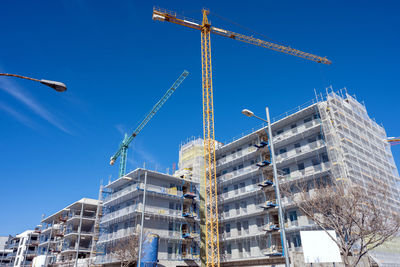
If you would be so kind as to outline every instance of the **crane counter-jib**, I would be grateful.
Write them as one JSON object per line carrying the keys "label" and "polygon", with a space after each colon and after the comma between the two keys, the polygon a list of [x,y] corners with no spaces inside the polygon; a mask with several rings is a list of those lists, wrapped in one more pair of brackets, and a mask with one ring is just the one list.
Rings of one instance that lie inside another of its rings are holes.
{"label": "crane counter-jib", "polygon": [[154,116],[170,97],[181,84],[184,80],[189,74],[185,69],[179,77],[173,84],[166,92],[160,100],[155,104],[151,110],[146,116],[139,124],[130,136],[125,134],[125,136],[119,147],[118,151],[110,158],[110,165],[113,165],[118,158],[121,157],[120,162],[120,166],[119,177],[125,175],[126,165],[127,150],[130,144],[133,140],[141,131]]}

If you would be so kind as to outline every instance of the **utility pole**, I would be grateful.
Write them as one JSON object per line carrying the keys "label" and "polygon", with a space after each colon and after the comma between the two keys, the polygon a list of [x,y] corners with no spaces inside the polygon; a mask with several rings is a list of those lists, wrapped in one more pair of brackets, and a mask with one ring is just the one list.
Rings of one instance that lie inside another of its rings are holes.
{"label": "utility pole", "polygon": [[141,228],[139,244],[139,248],[138,263],[138,267],[141,267],[141,259],[142,249],[143,237],[144,219],[146,199],[147,178],[147,171],[145,171],[144,185],[143,202],[142,200],[143,206],[141,217]]}
{"label": "utility pole", "polygon": [[285,259],[285,265],[286,267],[290,267],[289,257],[287,247],[286,235],[285,231],[284,220],[283,211],[281,203],[281,198],[280,194],[276,163],[275,158],[275,153],[274,149],[272,132],[269,112],[269,108],[267,106],[266,108],[266,113],[268,125],[269,138],[270,150],[273,168],[273,172],[274,182],[275,191],[278,207],[279,222],[281,231],[281,236],[283,247],[283,251]]}

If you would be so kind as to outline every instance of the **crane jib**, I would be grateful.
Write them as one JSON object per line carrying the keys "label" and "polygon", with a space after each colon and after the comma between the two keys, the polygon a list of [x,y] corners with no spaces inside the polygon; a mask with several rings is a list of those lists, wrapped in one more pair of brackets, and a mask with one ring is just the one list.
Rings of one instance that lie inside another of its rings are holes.
{"label": "crane jib", "polygon": [[119,147],[118,151],[110,158],[110,165],[113,165],[118,157],[121,156],[120,162],[120,166],[119,177],[125,176],[127,150],[129,145],[132,141],[140,132],[144,127],[158,111],[180,85],[189,74],[185,69],[183,72],[157,103],[153,107],[151,111],[147,114],[145,118],[128,138],[124,138],[122,142]]}

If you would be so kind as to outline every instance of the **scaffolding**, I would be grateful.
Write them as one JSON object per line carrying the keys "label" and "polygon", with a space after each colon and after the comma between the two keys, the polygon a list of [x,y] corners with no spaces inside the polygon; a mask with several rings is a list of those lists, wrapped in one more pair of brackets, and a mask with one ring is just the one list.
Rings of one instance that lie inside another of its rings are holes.
{"label": "scaffolding", "polygon": [[363,185],[365,188],[369,185],[385,190],[389,189],[391,203],[385,203],[394,211],[398,211],[398,207],[400,199],[399,192],[395,190],[399,177],[398,171],[393,159],[390,146],[386,141],[387,137],[386,133],[383,127],[377,124],[374,120],[369,117],[365,106],[359,102],[344,89],[335,92],[331,88],[327,88],[326,95],[316,96],[319,100],[319,111],[321,115],[322,124],[331,164],[332,176],[337,181],[343,180],[348,182],[352,182]]}

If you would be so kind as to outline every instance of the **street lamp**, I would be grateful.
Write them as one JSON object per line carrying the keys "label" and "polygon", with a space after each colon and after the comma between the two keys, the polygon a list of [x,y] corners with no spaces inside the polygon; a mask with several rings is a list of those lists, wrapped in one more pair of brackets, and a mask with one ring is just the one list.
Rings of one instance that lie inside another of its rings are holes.
{"label": "street lamp", "polygon": [[281,199],[279,187],[279,184],[276,165],[274,148],[272,134],[270,119],[269,110],[267,106],[266,109],[266,114],[267,120],[257,116],[251,111],[247,109],[242,110],[242,114],[243,114],[248,117],[254,117],[259,119],[267,123],[268,125],[268,131],[270,148],[273,168],[273,173],[275,189],[276,196],[278,204],[279,223],[282,235],[282,240],[285,259],[285,265],[286,267],[290,267],[288,251],[287,246],[286,236],[284,223],[283,212],[281,203]]}
{"label": "street lamp", "polygon": [[0,73],[0,76],[8,76],[20,78],[34,81],[39,82],[43,84],[52,88],[58,92],[63,92],[67,90],[67,88],[65,84],[57,81],[46,80],[42,79],[41,80],[23,76],[14,74],[2,73]]}

